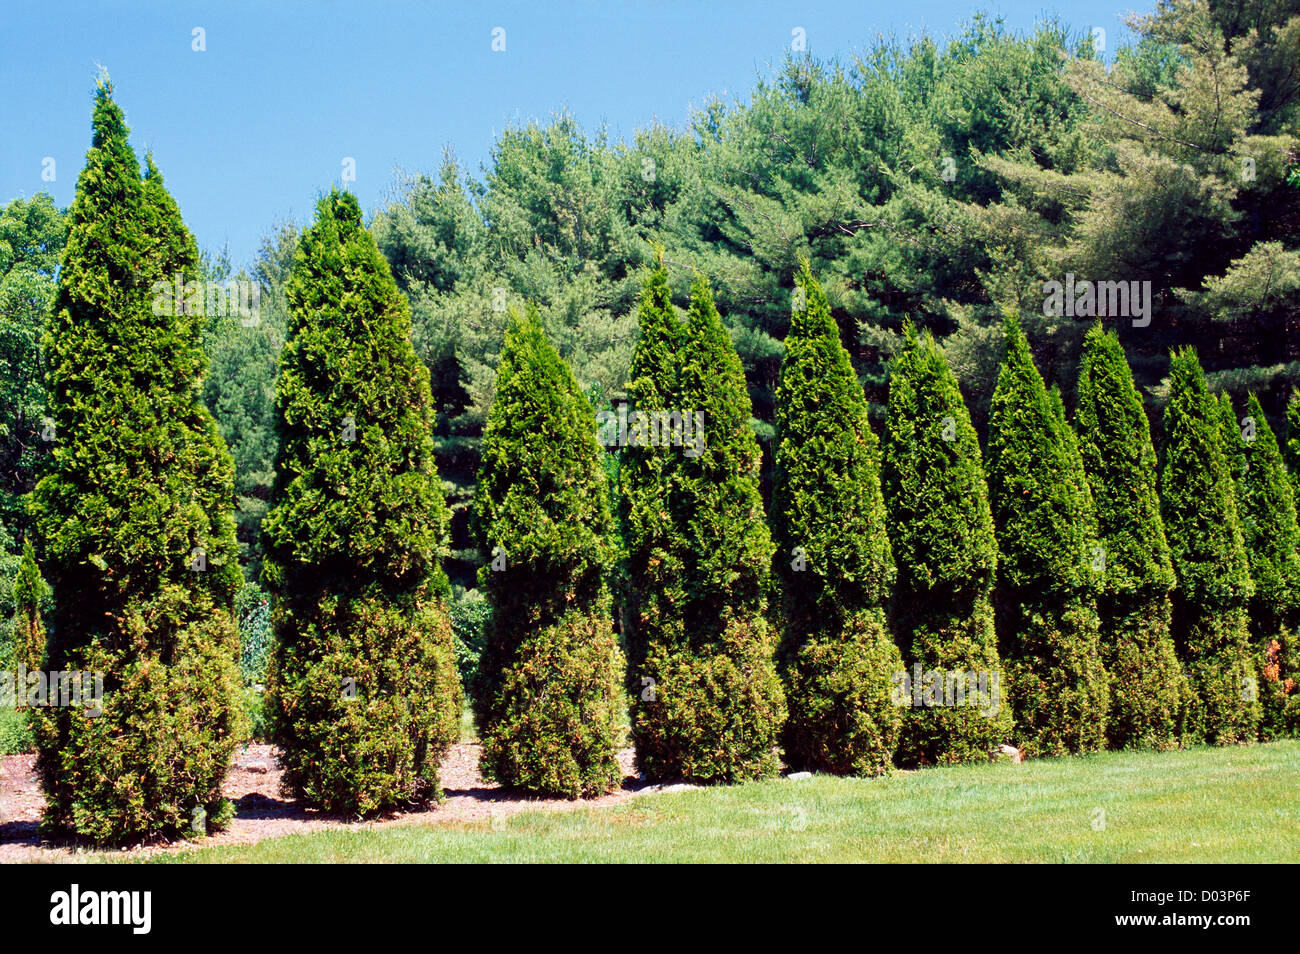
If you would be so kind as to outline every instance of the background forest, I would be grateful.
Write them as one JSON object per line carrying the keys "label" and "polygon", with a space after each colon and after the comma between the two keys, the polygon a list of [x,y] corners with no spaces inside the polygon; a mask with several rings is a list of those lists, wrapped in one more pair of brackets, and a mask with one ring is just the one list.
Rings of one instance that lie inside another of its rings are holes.
{"label": "background forest", "polygon": [[[597,410],[622,402],[637,332],[637,302],[647,269],[661,248],[674,302],[685,302],[696,270],[706,275],[745,367],[764,464],[764,498],[770,500],[774,401],[801,255],[808,257],[866,394],[873,426],[883,424],[887,365],[904,344],[903,323],[934,332],[958,378],[982,442],[1002,355],[1005,311],[1017,313],[1037,366],[1073,414],[1083,339],[1095,319],[1045,316],[1044,282],[1075,280],[1151,282],[1153,319],[1144,327],[1112,317],[1155,428],[1160,426],[1173,346],[1196,345],[1212,391],[1228,391],[1240,408],[1252,390],[1278,434],[1300,365],[1300,1],[1213,2],[1162,5],[1132,23],[1140,40],[1105,63],[1090,38],[1051,23],[1024,37],[980,16],[952,41],[883,41],[852,62],[827,62],[795,53],[742,102],[711,101],[683,128],[652,124],[624,143],[562,115],[503,131],[484,169],[466,170],[448,150],[436,173],[405,178],[367,224],[411,305],[415,351],[429,368],[436,411],[437,464],[452,513],[450,575],[461,676],[471,676],[481,647],[487,604],[473,583],[484,558],[470,543],[471,501],[509,306],[528,300]],[[241,561],[247,583],[239,596],[244,676],[251,687],[263,679],[268,632],[259,529],[272,484],[274,389],[287,318],[285,290],[302,223],[272,224],[254,262],[241,266],[219,253],[204,256],[207,280],[255,280],[261,291],[260,317],[208,316],[204,397],[235,460]],[[10,585],[29,526],[22,500],[39,475],[50,445],[42,339],[66,233],[65,211],[42,194],[10,202],[0,214],[0,620],[12,617]]]}

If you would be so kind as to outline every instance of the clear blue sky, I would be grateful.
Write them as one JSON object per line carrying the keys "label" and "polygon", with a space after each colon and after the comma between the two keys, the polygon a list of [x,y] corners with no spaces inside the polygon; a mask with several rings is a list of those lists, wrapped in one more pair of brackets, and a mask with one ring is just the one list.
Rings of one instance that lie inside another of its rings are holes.
{"label": "clear blue sky", "polygon": [[[1055,16],[1082,35],[1099,26],[1107,30],[1107,55],[1129,38],[1120,18],[1131,7],[1109,1],[919,0],[897,3],[827,0],[774,3],[717,0],[696,4],[666,0],[608,0],[604,3],[420,2],[416,0],[283,0],[86,0],[6,3],[0,27],[0,202],[49,190],[60,205],[69,205],[89,141],[89,123],[97,64],[108,68],[138,151],[150,148],[200,245],[214,251],[227,243],[236,265],[250,261],[260,237],[278,217],[306,218],[318,193],[340,179],[344,156],[356,160],[354,190],[367,210],[375,209],[394,185],[394,169],[435,172],[445,145],[477,175],[500,129],[567,108],[588,131],[605,122],[614,138],[626,138],[655,118],[678,126],[712,94],[742,98],[789,50],[794,27],[802,27],[813,55],[849,57],[883,35],[951,35],[979,9],[1001,16],[1018,31]],[[493,28],[505,28],[505,52],[491,50]],[[56,180],[42,182],[44,157],[54,157]],[[192,50],[194,27],[205,30],[206,51]]]}

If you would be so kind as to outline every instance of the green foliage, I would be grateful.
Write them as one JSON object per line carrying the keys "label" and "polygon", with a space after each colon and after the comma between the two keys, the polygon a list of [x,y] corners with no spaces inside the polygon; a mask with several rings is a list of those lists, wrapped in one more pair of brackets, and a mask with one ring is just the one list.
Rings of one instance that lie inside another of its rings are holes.
{"label": "green foliage", "polygon": [[673,527],[661,529],[669,541],[670,564],[661,572],[680,573],[679,592],[672,592],[674,619],[658,625],[657,640],[646,647],[642,674],[651,680],[637,710],[636,736],[638,766],[651,778],[679,777],[704,782],[738,781],[772,775],[778,767],[776,749],[787,710],[773,658],[776,643],[766,618],[772,547],[759,489],[760,448],[749,424],[752,411],[740,360],[717,310],[708,281],[698,276],[694,283],[677,364],[675,393],[665,404],[704,424],[702,448],[656,448],[659,454],[681,453],[681,459],[667,466],[667,486],[656,491],[667,504]]}
{"label": "green foliage", "polygon": [[228,269],[208,268],[206,279],[243,282],[245,304],[252,299],[251,289],[255,286],[258,294],[251,314],[237,314],[227,307],[224,314],[206,315],[205,347],[211,366],[204,380],[203,397],[232,453],[235,464],[236,518],[241,560],[247,581],[260,580],[262,555],[261,522],[265,515],[273,481],[277,441],[275,426],[275,378],[285,335],[287,306],[285,288],[298,240],[298,230],[286,223],[263,240],[253,277],[243,273],[231,277]]}
{"label": "green foliage", "polygon": [[902,671],[902,659],[885,622],[895,571],[885,527],[885,509],[880,487],[878,442],[869,425],[866,401],[822,291],[805,259],[796,280],[798,290],[777,392],[773,522],[781,596],[782,658],[789,715],[784,734],[786,760],[791,766],[874,776],[890,769],[903,715],[891,698],[894,675]]}
{"label": "green foliage", "polygon": [[262,525],[265,538],[264,580],[273,597],[274,656],[269,677],[267,706],[289,793],[327,811],[365,815],[439,798],[438,764],[457,737],[461,699],[447,605],[448,587],[438,562],[445,543],[447,515],[433,458],[431,397],[426,373],[409,342],[409,313],[384,260],[364,227],[355,196],[335,190],[318,202],[316,223],[303,234],[287,289],[290,323],[276,388],[279,444],[271,506]]}
{"label": "green foliage", "polygon": [[1226,744],[1254,739],[1260,715],[1248,627],[1247,603],[1254,594],[1230,470],[1222,435],[1220,406],[1210,394],[1194,349],[1184,349],[1174,352],[1170,367],[1170,399],[1165,411],[1160,481],[1162,513],[1178,584],[1174,594],[1173,625],[1176,645],[1186,666],[1194,693],[1185,731],[1187,741]]}
{"label": "green foliage", "polygon": [[[897,567],[894,619],[904,660],[925,673],[982,673],[990,687],[1005,687],[995,631],[992,595],[998,561],[995,534],[979,443],[955,377],[931,334],[906,330],[907,347],[896,359],[890,376],[887,430],[883,446],[882,483],[888,518],[888,533]],[[1003,692],[996,710],[983,715],[974,706],[913,707],[906,713],[898,759],[905,764],[981,761],[1011,736],[1011,713]]]}
{"label": "green foliage", "polygon": [[1104,331],[1099,323],[1087,332],[1079,379],[1077,420],[1079,447],[1097,517],[1101,570],[1096,602],[1102,632],[1101,654],[1110,678],[1110,708],[1105,725],[1110,746],[1167,749],[1177,746],[1190,690],[1175,651],[1171,628],[1171,591],[1176,581],[1161,516],[1157,482],[1157,461],[1144,408],[1117,335]]}
{"label": "green foliage", "polygon": [[998,545],[997,627],[1002,639],[1018,746],[1033,756],[1095,751],[1104,745],[1108,687],[1099,649],[1099,624],[1094,606],[1096,515],[1074,435],[1065,419],[1059,396],[1049,395],[1017,319],[1010,313],[1005,322],[1006,353],[992,402],[988,448],[988,486]]}
{"label": "green foliage", "polygon": [[492,611],[479,667],[474,709],[483,746],[479,764],[486,777],[530,791],[571,798],[603,794],[620,779],[616,758],[623,658],[614,638],[608,576],[614,557],[606,478],[590,405],[543,332],[535,309],[524,314],[512,313],[499,366],[495,400],[484,432],[482,465],[475,494],[475,531],[493,562],[480,570],[480,584]]}
{"label": "green foliage", "polygon": [[29,199],[15,199],[0,211],[0,538],[24,539],[28,521],[20,498],[33,487],[37,469],[54,436],[44,418],[47,402],[40,342],[55,295],[55,279],[67,232],[67,217],[44,192]]}
{"label": "green foliage", "polygon": [[[644,693],[653,678],[644,668],[650,646],[680,646],[683,642],[684,531],[674,517],[672,498],[684,449],[630,440],[618,458],[618,511],[623,543],[623,593],[625,641],[628,653],[628,686],[632,703],[633,738],[640,750],[654,744],[656,692]],[[633,354],[627,387],[629,434],[633,435],[636,420],[654,420],[657,413],[683,412],[678,399],[678,368],[684,343],[682,326],[673,307],[667,271],[661,263],[646,277],[638,312],[640,335]]]}
{"label": "green foliage", "polygon": [[143,179],[119,108],[105,83],[96,95],[93,142],[74,197],[54,314],[45,343],[49,389],[57,436],[50,468],[33,493],[34,525],[44,548],[43,570],[54,592],[45,665],[51,670],[103,673],[102,715],[90,717],[85,706],[40,709],[38,766],[48,803],[45,824],[101,842],[190,831],[196,818],[221,819],[221,783],[234,748],[245,734],[238,694],[237,631],[232,607],[240,579],[234,534],[231,460],[198,394],[204,365],[198,318],[181,309],[153,309],[152,285],[198,268],[197,249],[151,160]]}
{"label": "green foliage", "polygon": [[1292,485],[1294,496],[1300,501],[1300,389],[1293,389],[1286,404],[1286,443],[1284,449],[1285,461]]}
{"label": "green foliage", "polygon": [[473,686],[477,678],[479,664],[483,649],[487,626],[490,619],[490,607],[481,590],[453,586],[453,595],[451,605],[451,620],[455,642],[457,671],[463,686]]}
{"label": "green foliage", "polygon": [[[13,587],[14,621],[12,635],[13,659],[26,667],[28,671],[41,670],[44,659],[46,646],[46,633],[42,617],[42,607],[48,599],[48,587],[39,571],[32,546],[29,541],[24,547],[22,558]],[[8,665],[8,659],[0,660],[0,665]]]}
{"label": "green foliage", "polygon": [[1300,677],[1300,642],[1296,639],[1300,620],[1300,527],[1297,523],[1295,498],[1276,438],[1254,393],[1248,398],[1248,412],[1233,435],[1243,462],[1239,490],[1243,539],[1256,592],[1249,603],[1253,649],[1258,661],[1262,707],[1261,737],[1267,740],[1300,729],[1297,682]]}

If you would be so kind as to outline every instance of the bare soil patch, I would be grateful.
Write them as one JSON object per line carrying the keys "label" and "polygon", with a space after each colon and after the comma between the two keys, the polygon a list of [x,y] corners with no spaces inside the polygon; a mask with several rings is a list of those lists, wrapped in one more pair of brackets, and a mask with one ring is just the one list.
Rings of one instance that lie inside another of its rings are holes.
{"label": "bare soil patch", "polygon": [[[236,815],[227,830],[200,842],[164,841],[115,850],[124,857],[190,850],[197,845],[251,844],[266,838],[332,828],[481,822],[527,810],[563,811],[588,806],[605,806],[621,803],[643,792],[661,789],[638,780],[633,767],[633,750],[629,748],[618,753],[624,780],[619,788],[599,798],[581,800],[541,799],[484,780],[478,770],[478,743],[456,744],[441,765],[441,779],[446,797],[441,804],[419,811],[397,813],[377,819],[362,821],[308,810],[280,794],[280,771],[271,745],[251,744],[236,754],[223,791],[236,805]],[[38,827],[44,803],[35,772],[35,755],[0,756],[0,862],[68,862],[90,853],[91,849],[41,836]]]}

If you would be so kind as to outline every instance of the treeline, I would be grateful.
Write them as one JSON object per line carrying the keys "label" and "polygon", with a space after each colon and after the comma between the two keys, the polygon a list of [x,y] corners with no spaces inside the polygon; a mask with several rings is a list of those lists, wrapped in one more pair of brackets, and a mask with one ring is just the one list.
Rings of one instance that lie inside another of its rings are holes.
{"label": "treeline", "polygon": [[[883,45],[850,68],[794,59],[745,106],[710,105],[686,132],[654,127],[630,145],[588,141],[568,118],[503,134],[482,184],[449,162],[365,226],[352,196],[330,192],[307,229],[277,226],[249,275],[199,253],[150,158],[142,172],[106,82],[96,98],[93,145],[67,214],[43,197],[13,202],[0,218],[5,403],[0,452],[9,641],[27,668],[105,673],[103,713],[42,707],[31,720],[52,824],[100,841],[217,828],[229,815],[219,781],[247,726],[279,743],[290,791],[310,805],[365,814],[438,798],[437,762],[457,736],[464,690],[479,724],[485,773],[507,784],[564,796],[596,794],[615,782],[625,700],[640,769],[649,777],[720,781],[762,777],[787,764],[849,774],[981,758],[1008,741],[1034,755],[1268,738],[1295,732],[1298,398],[1285,408],[1297,280],[1294,53],[1300,44],[1300,10],[1199,3],[1163,5],[1109,69],[1054,27],[1020,40],[982,19],[949,47]],[[1047,315],[1046,284],[1149,280],[1152,321]],[[157,296],[176,277],[257,283],[259,314]]]}

